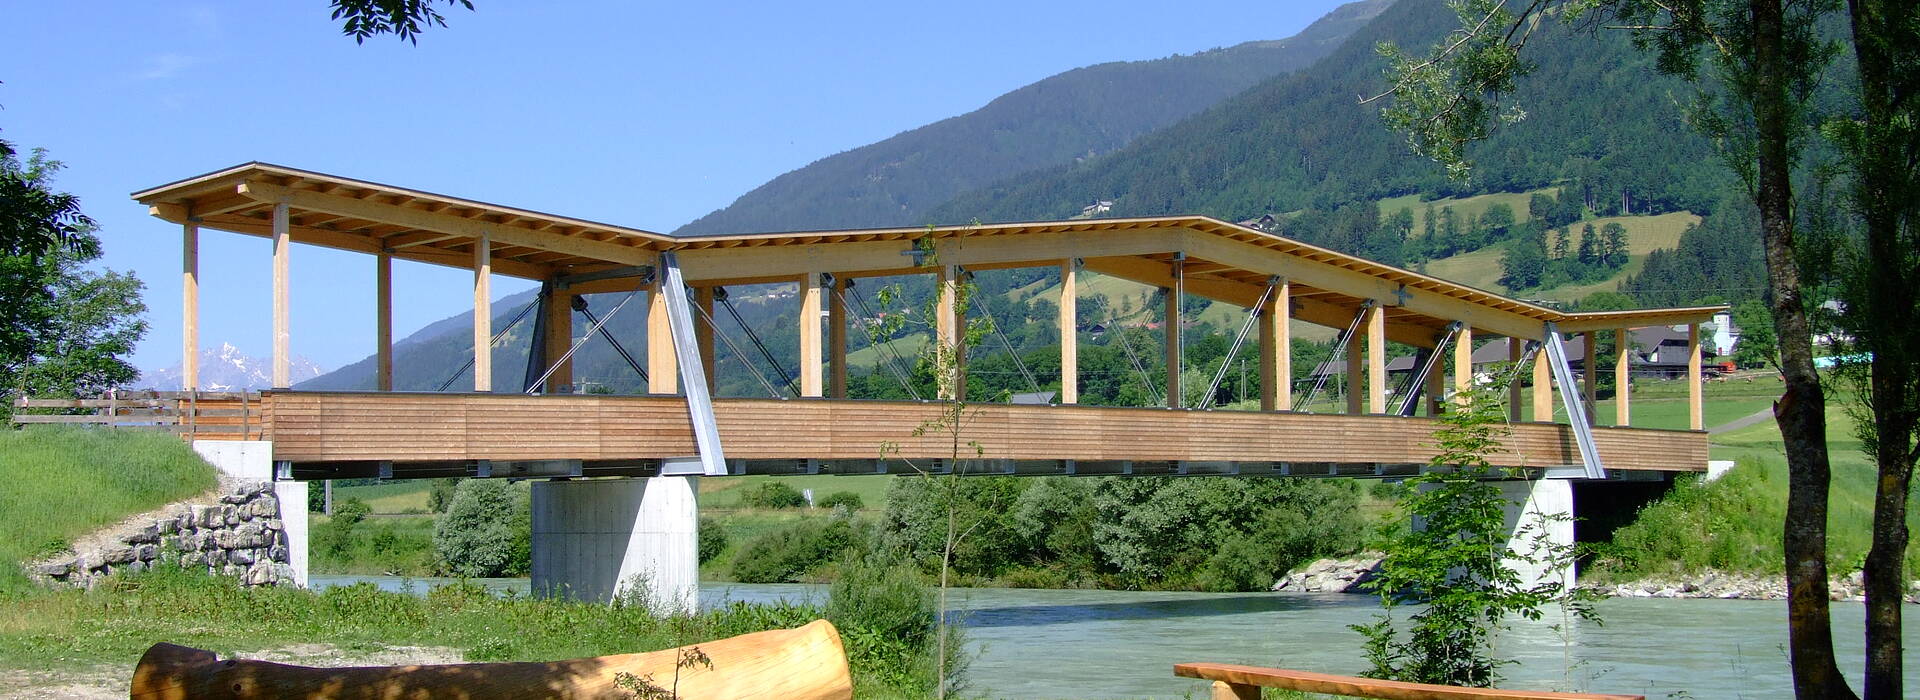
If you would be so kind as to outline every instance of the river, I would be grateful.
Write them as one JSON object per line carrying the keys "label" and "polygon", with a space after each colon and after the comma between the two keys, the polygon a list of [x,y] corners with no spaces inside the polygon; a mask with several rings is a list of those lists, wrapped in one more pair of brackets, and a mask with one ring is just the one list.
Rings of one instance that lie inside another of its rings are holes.
{"label": "river", "polygon": [[[1011,589],[957,589],[955,608],[964,615],[965,641],[976,652],[967,673],[967,695],[1001,698],[1126,698],[1207,696],[1203,682],[1171,676],[1173,663],[1193,661],[1240,663],[1339,673],[1360,672],[1361,638],[1346,625],[1368,621],[1376,608],[1372,597],[1340,594],[1206,593]],[[1502,652],[1521,662],[1503,669],[1507,687],[1643,694],[1649,698],[1783,698],[1791,696],[1785,648],[1785,603],[1776,601],[1641,599],[1609,599],[1598,606],[1605,625],[1550,620],[1518,624],[1501,639]],[[822,600],[827,593],[822,586],[708,583],[701,588],[703,606],[725,601]],[[1833,609],[1842,669],[1858,683],[1862,659],[1862,604],[1836,602]],[[366,580],[395,591],[409,585],[421,593],[446,579],[314,575],[316,589]],[[527,592],[527,579],[481,580],[491,588]],[[1920,687],[1920,673],[1909,663],[1907,687]],[[1908,649],[1920,643],[1910,623]]]}

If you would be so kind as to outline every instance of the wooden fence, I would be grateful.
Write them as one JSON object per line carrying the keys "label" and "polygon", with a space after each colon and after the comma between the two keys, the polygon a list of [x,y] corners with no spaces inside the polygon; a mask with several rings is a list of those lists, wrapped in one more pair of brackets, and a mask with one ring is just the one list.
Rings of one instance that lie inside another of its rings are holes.
{"label": "wooden fence", "polygon": [[111,428],[152,430],[175,433],[188,440],[246,440],[262,438],[264,427],[261,397],[257,392],[173,391],[112,391],[99,398],[19,398],[14,401],[11,422],[17,425],[63,424],[74,425],[97,425]]}

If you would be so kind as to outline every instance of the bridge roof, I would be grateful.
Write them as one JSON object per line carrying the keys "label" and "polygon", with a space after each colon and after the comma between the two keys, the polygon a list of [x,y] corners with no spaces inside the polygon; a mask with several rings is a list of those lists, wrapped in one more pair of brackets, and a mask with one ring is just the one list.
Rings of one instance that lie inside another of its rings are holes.
{"label": "bridge roof", "polygon": [[636,278],[611,276],[622,268],[652,265],[660,252],[675,251],[690,283],[700,285],[784,282],[814,271],[852,277],[925,273],[908,254],[924,238],[942,262],[976,270],[1047,265],[1078,258],[1091,271],[1165,287],[1178,271],[1188,293],[1252,308],[1271,279],[1284,278],[1292,285],[1294,318],[1344,329],[1358,304],[1370,299],[1386,305],[1389,339],[1429,347],[1443,326],[1458,319],[1489,333],[1539,339],[1548,321],[1566,332],[1703,322],[1723,306],[1600,312],[1567,312],[1200,215],[876,229],[711,235],[684,237],[454,197],[254,161],[137,192],[131,195],[160,219],[252,235],[271,236],[274,205],[288,203],[290,237],[297,242],[469,269],[476,239],[489,235],[494,272],[531,279],[558,279],[597,273],[606,279],[575,286],[577,294],[633,289]]}

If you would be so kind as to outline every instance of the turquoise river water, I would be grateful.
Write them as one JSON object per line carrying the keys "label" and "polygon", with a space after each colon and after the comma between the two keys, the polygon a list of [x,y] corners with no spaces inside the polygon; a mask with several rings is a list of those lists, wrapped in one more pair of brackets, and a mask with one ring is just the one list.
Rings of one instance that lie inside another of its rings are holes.
{"label": "turquoise river water", "polygon": [[[1208,697],[1203,682],[1173,677],[1172,664],[1193,661],[1240,663],[1340,673],[1361,671],[1361,638],[1346,625],[1368,621],[1376,608],[1370,596],[1334,594],[1140,592],[1084,590],[959,589],[952,593],[973,655],[965,695],[998,698],[1123,698]],[[1785,604],[1779,601],[1614,599],[1599,604],[1604,625],[1574,622],[1557,631],[1558,619],[1516,625],[1501,638],[1502,651],[1520,663],[1504,668],[1507,687],[1643,694],[1650,698],[1790,698],[1785,648]],[[703,606],[726,601],[823,600],[827,591],[822,586],[705,583],[701,595]],[[1834,603],[1835,630],[1843,667],[1857,683],[1861,665],[1863,605]],[[386,589],[424,591],[445,579],[315,575],[315,588],[370,580]],[[526,592],[527,579],[482,580],[489,587]],[[1908,687],[1920,687],[1920,674],[1909,661]],[[1907,648],[1920,643],[1909,623]]]}

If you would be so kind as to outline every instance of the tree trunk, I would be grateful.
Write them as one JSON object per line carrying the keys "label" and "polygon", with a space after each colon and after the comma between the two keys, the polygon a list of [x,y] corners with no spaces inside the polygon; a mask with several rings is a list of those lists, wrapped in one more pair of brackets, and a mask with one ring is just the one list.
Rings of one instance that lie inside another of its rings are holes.
{"label": "tree trunk", "polygon": [[1753,80],[1752,108],[1757,134],[1755,201],[1760,214],[1769,284],[1769,301],[1779,342],[1786,394],[1773,407],[1784,442],[1789,471],[1789,490],[1783,537],[1789,613],[1789,649],[1796,696],[1802,700],[1855,697],[1840,673],[1833,652],[1826,557],[1830,467],[1827,453],[1823,390],[1813,362],[1811,328],[1802,296],[1794,245],[1791,173],[1793,160],[1790,142],[1793,116],[1785,42],[1786,30],[1781,0],[1750,0]]}
{"label": "tree trunk", "polygon": [[1907,588],[1903,563],[1908,537],[1906,512],[1914,460],[1912,442],[1920,416],[1920,378],[1915,378],[1920,331],[1912,324],[1917,306],[1914,286],[1920,282],[1912,241],[1903,241],[1903,227],[1913,210],[1916,185],[1911,159],[1920,148],[1912,124],[1902,125],[1902,117],[1911,117],[1912,77],[1902,74],[1901,59],[1911,60],[1915,9],[1885,0],[1849,1],[1865,131],[1853,153],[1856,181],[1853,195],[1866,228],[1866,259],[1852,271],[1865,298],[1849,300],[1860,347],[1872,354],[1868,402],[1873,415],[1873,449],[1878,469],[1871,546],[1863,569],[1867,603],[1865,699],[1894,700],[1903,695],[1902,601]]}

